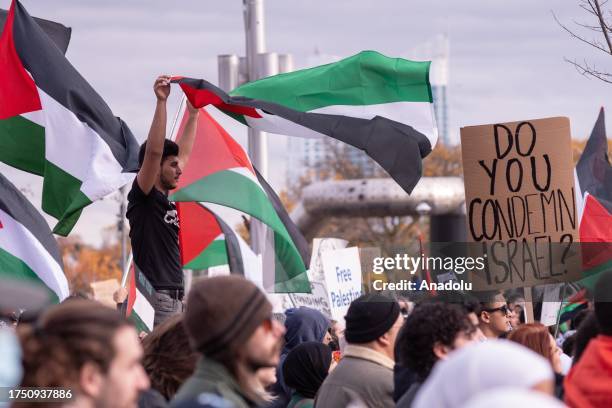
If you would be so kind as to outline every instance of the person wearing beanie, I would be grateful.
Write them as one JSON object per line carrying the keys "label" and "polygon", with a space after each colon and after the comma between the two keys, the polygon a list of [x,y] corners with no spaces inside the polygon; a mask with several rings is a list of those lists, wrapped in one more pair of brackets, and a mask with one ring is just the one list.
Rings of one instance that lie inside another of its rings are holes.
{"label": "person wearing beanie", "polygon": [[345,407],[352,403],[361,404],[372,408],[383,407],[394,407],[393,392],[393,376],[395,340],[403,322],[399,305],[395,300],[377,293],[371,293],[358,298],[351,303],[345,317],[346,324],[345,337],[347,344],[343,357],[336,367],[327,377],[321,386],[315,400],[315,408],[326,408]]}
{"label": "person wearing beanie", "polygon": [[172,407],[188,400],[193,400],[203,393],[216,395],[230,402],[237,408],[252,407],[263,402],[258,392],[260,388],[256,373],[261,368],[274,367],[278,364],[282,341],[285,330],[283,325],[272,318],[272,306],[264,293],[251,282],[240,276],[230,275],[202,279],[194,283],[189,293],[183,321],[192,349],[202,354],[193,374],[180,388],[172,401]]}

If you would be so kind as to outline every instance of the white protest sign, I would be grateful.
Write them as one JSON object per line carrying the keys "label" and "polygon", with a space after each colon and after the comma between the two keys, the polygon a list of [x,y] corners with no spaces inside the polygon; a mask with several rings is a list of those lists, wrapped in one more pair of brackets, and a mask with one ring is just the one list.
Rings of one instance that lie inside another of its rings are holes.
{"label": "white protest sign", "polygon": [[559,311],[561,307],[560,292],[561,288],[564,284],[549,284],[545,285],[540,321],[543,325],[547,326],[551,326],[556,324]]}
{"label": "white protest sign", "polygon": [[362,294],[362,284],[361,265],[359,255],[359,249],[356,247],[342,249],[322,252],[321,257],[332,318],[337,321],[344,323],[344,318],[351,302]]}
{"label": "white protest sign", "polygon": [[312,246],[312,252],[310,262],[310,268],[308,272],[309,281],[324,282],[324,277],[323,268],[321,258],[321,254],[326,251],[345,248],[349,242],[345,240],[336,238],[314,238]]}
{"label": "white protest sign", "polygon": [[310,283],[312,292],[311,294],[303,293],[292,293],[288,295],[294,303],[295,307],[303,306],[318,310],[330,319],[332,318],[330,305],[329,305],[327,292],[324,283],[312,281]]}

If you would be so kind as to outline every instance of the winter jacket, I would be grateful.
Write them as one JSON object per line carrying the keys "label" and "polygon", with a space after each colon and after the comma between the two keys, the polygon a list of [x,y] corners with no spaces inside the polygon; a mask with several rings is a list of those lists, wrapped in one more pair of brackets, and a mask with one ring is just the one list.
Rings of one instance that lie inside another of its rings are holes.
{"label": "winter jacket", "polygon": [[588,345],[577,364],[573,367],[565,378],[564,383],[565,401],[568,406],[574,408],[605,408],[612,407],[612,336],[600,335],[591,340]]}
{"label": "winter jacket", "polygon": [[171,406],[175,406],[182,401],[196,399],[200,394],[205,393],[216,395],[233,403],[235,408],[245,408],[254,407],[257,405],[243,394],[241,388],[234,378],[224,366],[217,362],[203,356],[198,363],[194,372],[185,382],[180,388],[172,400]]}
{"label": "winter jacket", "polygon": [[315,408],[330,408],[345,407],[350,403],[354,401],[371,408],[377,408],[394,407],[393,392],[393,373],[394,361],[390,358],[369,348],[349,343],[346,348],[344,356],[335,369],[331,372],[323,383],[315,399]]}

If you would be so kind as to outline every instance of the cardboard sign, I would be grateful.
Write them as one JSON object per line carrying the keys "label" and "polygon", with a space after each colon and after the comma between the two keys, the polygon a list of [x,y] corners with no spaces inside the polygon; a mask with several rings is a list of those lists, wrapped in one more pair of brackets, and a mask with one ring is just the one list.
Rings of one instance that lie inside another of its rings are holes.
{"label": "cardboard sign", "polygon": [[116,308],[116,304],[113,298],[113,294],[119,289],[119,282],[115,279],[109,279],[107,280],[91,282],[90,286],[93,292],[93,298],[98,301],[112,308]]}
{"label": "cardboard sign", "polygon": [[572,244],[578,240],[578,214],[575,200],[574,181],[569,118],[561,117],[467,127],[461,129],[462,154],[465,183],[468,241],[483,243],[482,249],[488,260],[486,269],[481,273],[472,274],[474,290],[514,288],[569,281],[580,277],[579,255]]}
{"label": "cardboard sign", "polygon": [[332,318],[337,321],[344,323],[344,318],[351,302],[362,294],[362,284],[361,265],[359,255],[359,249],[355,247],[322,252],[321,257],[328,297]]}
{"label": "cardboard sign", "polygon": [[312,281],[310,282],[312,294],[292,293],[288,295],[294,303],[295,307],[303,306],[318,310],[330,319],[332,318],[331,309],[328,300],[328,295],[325,286],[322,282],[316,282]]}

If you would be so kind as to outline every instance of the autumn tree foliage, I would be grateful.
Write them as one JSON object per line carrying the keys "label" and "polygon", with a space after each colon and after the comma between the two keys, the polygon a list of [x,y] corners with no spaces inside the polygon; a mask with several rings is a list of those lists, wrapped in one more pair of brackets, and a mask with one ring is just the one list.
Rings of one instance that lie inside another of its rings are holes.
{"label": "autumn tree foliage", "polygon": [[116,278],[119,282],[122,274],[120,266],[121,250],[119,242],[106,241],[98,248],[83,242],[81,238],[77,235],[73,235],[65,238],[58,238],[58,242],[63,259],[65,272],[72,293],[92,294],[90,283],[97,281]]}

